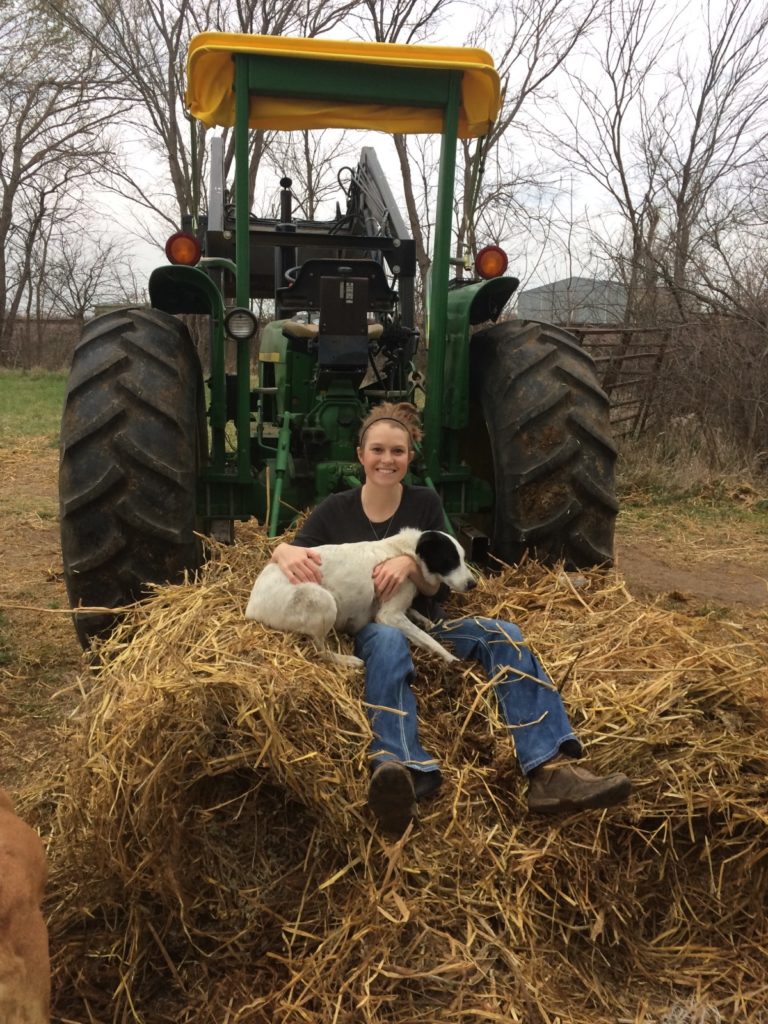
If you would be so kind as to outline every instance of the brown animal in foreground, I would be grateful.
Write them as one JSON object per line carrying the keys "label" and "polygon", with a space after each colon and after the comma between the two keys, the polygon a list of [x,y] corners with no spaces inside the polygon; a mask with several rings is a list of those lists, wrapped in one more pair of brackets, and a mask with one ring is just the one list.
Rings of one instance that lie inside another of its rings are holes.
{"label": "brown animal in foreground", "polygon": [[47,872],[43,847],[38,834],[14,813],[13,805],[7,793],[0,788],[0,1023],[5,1024],[49,1024],[50,970],[47,929],[41,911],[41,903]]}

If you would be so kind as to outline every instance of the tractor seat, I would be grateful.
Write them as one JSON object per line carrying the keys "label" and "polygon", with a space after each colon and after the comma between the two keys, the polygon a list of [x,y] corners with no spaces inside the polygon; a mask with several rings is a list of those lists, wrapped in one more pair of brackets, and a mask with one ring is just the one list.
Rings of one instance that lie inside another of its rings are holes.
{"label": "tractor seat", "polygon": [[[308,323],[292,320],[287,320],[283,322],[282,329],[283,334],[287,337],[298,339],[317,339],[319,334],[319,325],[316,323]],[[368,323],[367,326],[369,340],[378,340],[383,334],[384,326],[379,323]]]}

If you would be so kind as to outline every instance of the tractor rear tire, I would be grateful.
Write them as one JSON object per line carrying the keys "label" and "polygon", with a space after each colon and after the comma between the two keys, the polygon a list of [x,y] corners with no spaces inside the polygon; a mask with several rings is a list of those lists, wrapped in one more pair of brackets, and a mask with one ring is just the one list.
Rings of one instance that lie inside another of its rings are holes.
{"label": "tractor rear tire", "polygon": [[[147,584],[179,581],[186,572],[194,573],[202,564],[203,552],[196,530],[196,481],[199,464],[207,448],[201,366],[187,328],[178,319],[156,310],[132,308],[104,314],[87,325],[74,353],[62,418],[59,486],[61,533],[64,574],[71,607],[118,608],[147,596]],[[83,646],[113,630],[118,617],[103,610],[96,613],[74,613],[75,629]]]}
{"label": "tractor rear tire", "polygon": [[516,321],[501,323],[475,335],[471,341],[472,392],[485,421],[493,464],[494,507],[491,552],[504,563],[517,564],[525,553],[549,565],[563,561],[568,569],[612,565],[615,516],[618,510],[614,473],[617,450],[611,437],[608,397],[598,383],[593,361],[570,333],[548,324]]}

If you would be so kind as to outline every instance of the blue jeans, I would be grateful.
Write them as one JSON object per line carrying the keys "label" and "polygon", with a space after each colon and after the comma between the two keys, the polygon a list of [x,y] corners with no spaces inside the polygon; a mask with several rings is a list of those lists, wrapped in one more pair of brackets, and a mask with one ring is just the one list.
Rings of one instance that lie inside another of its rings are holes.
{"label": "blue jeans", "polygon": [[[538,660],[524,643],[520,629],[512,623],[487,618],[465,618],[438,623],[430,631],[432,636],[448,647],[459,659],[479,661],[493,685],[502,715],[514,740],[517,757],[523,772],[527,774],[556,755],[564,743],[570,755],[581,756],[582,750],[569,722],[560,696]],[[372,763],[394,759],[419,772],[437,772],[439,763],[419,743],[416,700],[410,684],[415,673],[407,639],[398,629],[371,622],[354,637],[355,653],[366,663],[365,701],[374,736],[371,748]]]}

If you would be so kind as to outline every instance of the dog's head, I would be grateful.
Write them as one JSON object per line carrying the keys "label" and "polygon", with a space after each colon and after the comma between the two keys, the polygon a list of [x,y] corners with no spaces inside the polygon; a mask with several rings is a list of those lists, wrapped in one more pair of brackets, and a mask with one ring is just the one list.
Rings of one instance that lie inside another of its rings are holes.
{"label": "dog's head", "polygon": [[426,576],[436,578],[447,585],[453,591],[463,592],[473,589],[476,584],[474,578],[465,563],[463,550],[459,543],[448,534],[440,531],[425,531],[421,535],[416,546],[415,552],[422,564]]}

